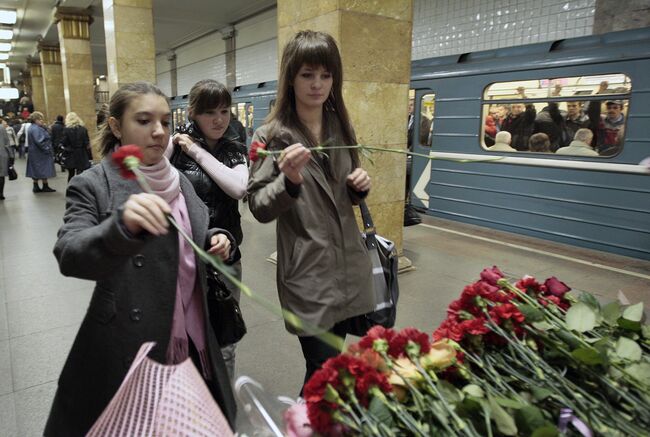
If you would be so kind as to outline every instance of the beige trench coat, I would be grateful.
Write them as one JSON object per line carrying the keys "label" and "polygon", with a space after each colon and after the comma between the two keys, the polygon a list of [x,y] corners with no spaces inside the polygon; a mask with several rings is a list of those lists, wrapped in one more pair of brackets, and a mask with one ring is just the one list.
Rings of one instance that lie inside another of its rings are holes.
{"label": "beige trench coat", "polygon": [[[323,330],[329,330],[337,323],[353,316],[367,313],[374,310],[375,304],[370,260],[353,212],[353,205],[360,201],[360,196],[346,185],[346,177],[354,170],[349,150],[330,150],[328,153],[333,173],[337,176],[336,181],[328,181],[324,172],[313,156],[302,172],[304,180],[295,199],[286,190],[285,179],[272,156],[263,158],[252,164],[248,188],[248,204],[253,215],[261,222],[269,222],[277,218],[277,285],[281,307],[292,312],[306,322]],[[253,139],[268,144],[265,125],[256,131]],[[285,322],[286,329],[292,334],[307,335],[289,324]],[[275,148],[282,148],[289,144],[274,144]]]}

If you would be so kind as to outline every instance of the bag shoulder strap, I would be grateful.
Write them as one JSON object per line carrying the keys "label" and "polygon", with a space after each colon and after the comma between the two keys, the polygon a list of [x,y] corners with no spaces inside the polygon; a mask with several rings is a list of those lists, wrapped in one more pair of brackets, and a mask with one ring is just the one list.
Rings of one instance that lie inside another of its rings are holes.
{"label": "bag shoulder strap", "polygon": [[359,206],[361,213],[362,219],[364,226],[364,231],[366,234],[371,232],[374,234],[376,233],[375,230],[373,221],[369,210],[364,200],[360,200]]}

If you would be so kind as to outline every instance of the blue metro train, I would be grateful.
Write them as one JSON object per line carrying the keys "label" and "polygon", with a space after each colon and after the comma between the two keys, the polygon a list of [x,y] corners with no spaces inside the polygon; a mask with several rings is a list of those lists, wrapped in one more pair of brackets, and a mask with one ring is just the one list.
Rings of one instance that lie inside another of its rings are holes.
{"label": "blue metro train", "polygon": [[[412,61],[411,94],[419,122],[415,123],[414,150],[440,159],[414,158],[411,184],[412,202],[430,215],[643,259],[650,259],[650,169],[637,164],[650,154],[650,28],[641,29],[421,60]],[[250,134],[262,124],[275,99],[276,81],[238,87],[233,91],[233,109]],[[589,129],[593,135],[592,145],[597,154],[592,156],[552,153],[571,142],[577,128]],[[171,99],[174,124],[184,121],[187,95]],[[512,150],[498,151],[492,146],[500,130],[512,131]],[[534,134],[546,134],[546,149],[532,148]],[[519,120],[516,128],[507,128],[513,120]]]}

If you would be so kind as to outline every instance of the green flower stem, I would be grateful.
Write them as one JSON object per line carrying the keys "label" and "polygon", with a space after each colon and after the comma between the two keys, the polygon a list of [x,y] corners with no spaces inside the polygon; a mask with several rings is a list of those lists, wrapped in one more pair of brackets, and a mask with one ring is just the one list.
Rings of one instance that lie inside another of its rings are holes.
{"label": "green flower stem", "polygon": [[427,435],[424,430],[423,431],[419,422],[405,409],[400,401],[396,399],[394,394],[389,394],[390,402],[386,395],[375,387],[373,389],[373,395],[379,399],[404,425],[414,435],[423,437]]}
{"label": "green flower stem", "polygon": [[[545,383],[552,386],[556,394],[565,393],[565,400],[573,399],[576,403],[571,402],[567,404],[575,410],[578,415],[586,419],[592,427],[598,430],[608,429],[606,423],[615,422],[611,425],[634,435],[644,435],[643,431],[634,424],[630,424],[626,418],[621,416],[616,408],[605,412],[599,410],[602,404],[589,393],[566,378],[527,347],[521,345],[519,340],[503,330],[490,319],[488,323],[491,329],[509,342],[509,349],[517,354],[513,358],[513,362],[520,358],[525,360],[529,365],[533,365],[531,361],[538,360],[544,374],[552,377],[545,379]],[[595,417],[600,415],[600,421]],[[532,359],[531,355],[537,357]]]}
{"label": "green flower stem", "polygon": [[[325,150],[348,149],[357,149],[361,151],[384,152],[401,154],[420,157],[432,160],[440,160],[464,163],[498,161],[503,159],[503,157],[488,157],[480,159],[462,159],[441,157],[437,157],[426,154],[419,153],[406,150],[380,147],[357,144],[358,145],[328,146],[320,145],[309,149],[320,152]],[[276,155],[280,155],[283,150],[274,150],[258,149],[257,154],[262,157]]]}
{"label": "green flower stem", "polygon": [[419,355],[409,352],[408,357],[418,370],[424,377],[430,387],[441,401],[449,416],[451,416],[454,421],[457,428],[464,434],[471,437],[481,437],[470,428],[468,427],[466,422],[458,416],[445,397],[438,388],[436,383],[432,380],[427,371],[423,369],[419,361]]}

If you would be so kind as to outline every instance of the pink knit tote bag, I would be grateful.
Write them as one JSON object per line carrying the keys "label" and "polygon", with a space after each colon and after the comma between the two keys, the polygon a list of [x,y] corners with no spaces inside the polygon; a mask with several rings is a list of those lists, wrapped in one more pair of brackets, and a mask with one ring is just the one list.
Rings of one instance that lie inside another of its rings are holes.
{"label": "pink knit tote bag", "polygon": [[224,416],[212,397],[200,374],[189,358],[179,365],[162,365],[146,357],[155,343],[149,342],[142,345],[123,382],[111,401],[88,433],[88,437],[136,437],[189,436],[195,437],[234,436]]}

